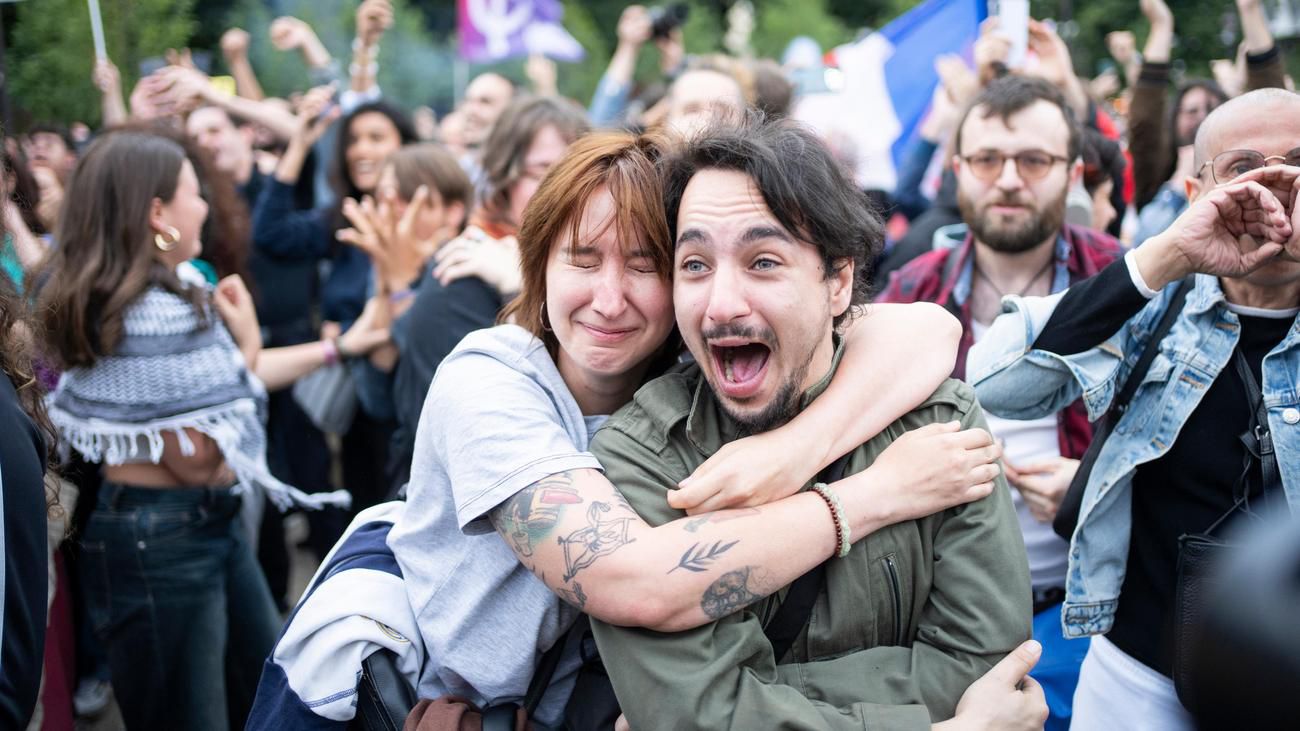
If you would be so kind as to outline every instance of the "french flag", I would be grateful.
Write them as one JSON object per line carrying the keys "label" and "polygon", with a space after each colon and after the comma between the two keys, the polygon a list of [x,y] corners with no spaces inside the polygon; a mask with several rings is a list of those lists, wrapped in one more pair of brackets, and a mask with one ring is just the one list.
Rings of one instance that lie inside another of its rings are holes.
{"label": "french flag", "polygon": [[891,191],[896,187],[897,170],[927,110],[938,80],[933,61],[942,54],[958,54],[969,60],[981,23],[988,15],[988,0],[927,0],[876,32],[857,42],[835,48],[830,54],[844,76],[840,93],[806,96],[795,116],[815,126],[826,138],[850,144],[857,182],[861,188]]}

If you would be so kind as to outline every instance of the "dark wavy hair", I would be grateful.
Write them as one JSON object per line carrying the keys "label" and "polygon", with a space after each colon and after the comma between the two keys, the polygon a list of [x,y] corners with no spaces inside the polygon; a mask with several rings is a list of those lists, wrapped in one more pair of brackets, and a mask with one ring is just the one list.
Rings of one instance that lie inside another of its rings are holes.
{"label": "dark wavy hair", "polygon": [[418,136],[408,115],[396,107],[384,101],[372,101],[356,107],[343,118],[336,127],[335,145],[329,171],[329,180],[335,196],[334,211],[332,218],[332,228],[338,229],[348,225],[342,213],[342,201],[348,197],[359,200],[364,193],[358,189],[348,173],[346,158],[349,141],[349,131],[354,120],[361,115],[369,113],[378,113],[389,119],[397,130],[402,146],[418,141]]}
{"label": "dark wavy hair", "polygon": [[39,187],[29,170],[26,156],[19,147],[15,146],[14,154],[0,146],[0,165],[5,176],[12,176],[12,187],[7,188],[7,195],[16,205],[27,228],[34,234],[43,234],[47,233],[36,212],[40,199]]}
{"label": "dark wavy hair", "polygon": [[677,220],[685,188],[698,172],[711,169],[735,171],[747,175],[755,184],[769,210],[781,225],[795,237],[816,247],[821,255],[825,278],[830,278],[846,258],[855,264],[850,308],[834,321],[836,326],[868,299],[872,265],[884,245],[884,225],[870,199],[846,174],[822,140],[803,124],[787,119],[771,119],[757,110],[716,120],[664,158],[663,169],[664,197],[671,240],[677,241]]}
{"label": "dark wavy hair", "polygon": [[182,130],[169,125],[153,122],[127,124],[119,129],[163,136],[179,144],[194,168],[202,197],[209,205],[210,210],[201,231],[202,248],[199,257],[212,265],[219,278],[237,273],[250,288],[254,284],[247,266],[251,239],[251,214],[232,176],[218,169],[210,154],[201,148]]}
{"label": "dark wavy hair", "polygon": [[124,312],[137,297],[155,283],[191,302],[200,318],[206,320],[201,302],[206,292],[200,288],[183,288],[174,274],[156,261],[149,217],[153,198],[168,202],[174,197],[186,155],[183,147],[171,138],[133,130],[119,130],[101,135],[82,155],[70,177],[57,228],[57,243],[35,280],[42,283],[37,305],[50,355],[63,367],[92,366],[100,357],[112,353],[122,336]]}
{"label": "dark wavy hair", "polygon": [[[5,272],[0,271],[0,371],[13,385],[21,408],[36,426],[44,440],[47,473],[52,467],[57,441],[57,433],[48,415],[45,404],[45,393],[34,367],[34,348],[39,339],[39,327],[31,314],[28,300],[19,292],[16,285]],[[57,491],[48,480],[45,485],[47,514],[57,516],[61,511]],[[6,232],[3,217],[0,217],[0,239],[4,238]],[[12,196],[15,191],[9,191],[0,179],[0,192]],[[12,162],[6,153],[4,159],[6,166]]]}
{"label": "dark wavy hair", "polygon": [[959,119],[954,138],[954,154],[962,154],[962,129],[968,117],[978,112],[983,120],[998,116],[1005,124],[1010,117],[1040,101],[1045,101],[1057,107],[1062,114],[1068,128],[1067,147],[1066,153],[1071,163],[1080,156],[1082,141],[1082,133],[1073,111],[1060,89],[1041,78],[1010,75],[992,81],[966,108]]}

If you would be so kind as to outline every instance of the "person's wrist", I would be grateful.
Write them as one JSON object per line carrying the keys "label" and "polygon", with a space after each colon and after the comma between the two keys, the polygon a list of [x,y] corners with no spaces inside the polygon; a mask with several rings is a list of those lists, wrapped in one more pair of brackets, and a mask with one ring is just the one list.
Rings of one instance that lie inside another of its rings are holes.
{"label": "person's wrist", "polygon": [[896,522],[896,508],[879,488],[879,470],[871,466],[865,470],[837,481],[834,485],[843,505],[848,525],[851,529],[853,535],[861,536],[869,535],[884,527]]}
{"label": "person's wrist", "polygon": [[345,360],[355,357],[360,354],[347,345],[346,334],[336,336],[332,339],[340,359]]}
{"label": "person's wrist", "polygon": [[337,343],[337,338],[325,338],[320,341],[320,345],[323,353],[324,364],[328,366],[337,363],[340,359],[340,355]]}
{"label": "person's wrist", "polygon": [[372,60],[363,66],[353,61],[349,66],[349,76],[354,77],[364,75],[371,78],[376,77],[378,70],[378,65],[377,61]]}
{"label": "person's wrist", "polygon": [[835,532],[836,547],[835,556],[841,558],[847,556],[851,549],[853,533],[845,510],[838,494],[830,487],[824,483],[818,482],[813,485],[811,489],[822,498],[831,514],[833,524]]}
{"label": "person's wrist", "polygon": [[1191,273],[1189,262],[1178,246],[1176,238],[1178,232],[1174,230],[1166,230],[1134,250],[1134,259],[1138,272],[1142,279],[1151,290],[1160,291],[1171,282],[1181,279]]}
{"label": "person's wrist", "polygon": [[390,284],[387,294],[387,301],[390,306],[397,306],[411,299],[416,295],[415,291],[408,286],[404,286],[394,287]]}

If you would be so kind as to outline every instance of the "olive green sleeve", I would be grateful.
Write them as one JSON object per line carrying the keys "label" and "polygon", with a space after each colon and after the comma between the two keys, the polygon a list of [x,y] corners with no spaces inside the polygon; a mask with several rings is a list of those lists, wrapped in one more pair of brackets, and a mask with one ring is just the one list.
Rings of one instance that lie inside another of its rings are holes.
{"label": "olive green sleeve", "polygon": [[[661,633],[645,629],[617,627],[592,620],[593,631],[622,709],[632,728],[642,731],[657,729],[711,729],[802,728],[823,729],[930,729],[930,716],[923,705],[846,702],[841,705],[811,700],[818,692],[797,680],[782,681],[771,648],[756,614],[747,608],[695,629],[674,633]],[[591,444],[610,481],[622,491],[633,507],[651,524],[662,524],[683,515],[667,506],[663,495],[685,472],[684,459],[647,448],[617,429],[605,428]],[[873,672],[871,664],[840,659],[843,672],[859,678]],[[819,662],[800,666],[781,666],[782,676],[790,668],[819,666]],[[743,588],[746,576],[731,576]]]}
{"label": "olive green sleeve", "polygon": [[[850,695],[871,700],[924,703],[937,723],[951,717],[962,694],[969,685],[1032,634],[1032,596],[1027,560],[1019,525],[1005,479],[999,475],[991,496],[947,511],[933,530],[933,579],[916,623],[915,637],[910,647],[876,647],[848,656],[859,669],[855,673],[827,662],[806,663],[795,669],[784,665],[779,668],[783,675],[795,673],[823,697],[834,698]],[[960,417],[964,428],[988,428],[981,410],[973,401],[964,414],[953,415],[947,407],[933,414],[937,422]]]}

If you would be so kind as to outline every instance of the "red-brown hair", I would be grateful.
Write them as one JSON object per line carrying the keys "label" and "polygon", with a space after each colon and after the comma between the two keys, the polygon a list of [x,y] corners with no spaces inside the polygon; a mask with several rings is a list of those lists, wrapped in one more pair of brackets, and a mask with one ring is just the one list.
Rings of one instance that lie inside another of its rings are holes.
{"label": "red-brown hair", "polygon": [[[580,245],[578,223],[588,202],[599,189],[607,189],[615,205],[614,225],[625,252],[639,249],[647,253],[661,279],[669,282],[673,255],[657,164],[666,144],[661,136],[610,131],[589,134],[575,142],[561,161],[550,171],[525,209],[518,236],[522,274],[522,291],[501,314],[500,321],[513,321],[543,341],[554,358],[559,344],[544,319],[543,306],[546,301],[546,270],[552,248],[568,237],[567,245],[574,250]],[[665,346],[676,351],[677,338],[670,335]]]}

